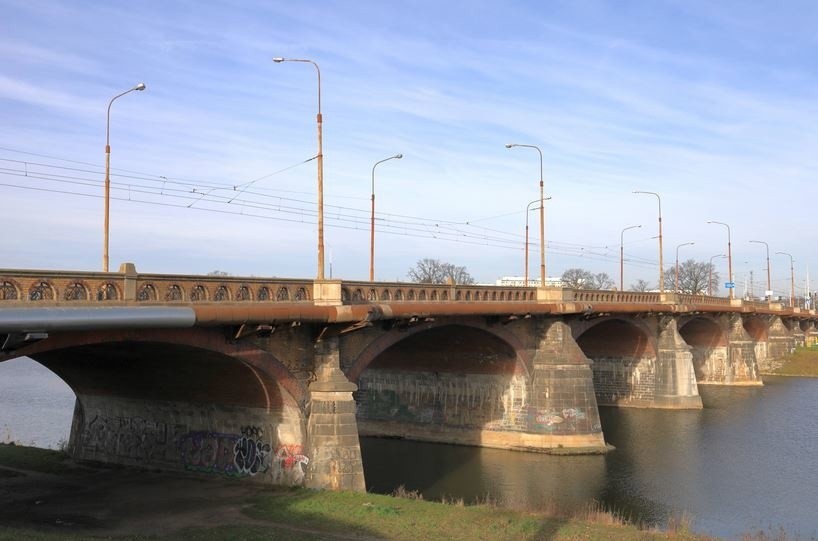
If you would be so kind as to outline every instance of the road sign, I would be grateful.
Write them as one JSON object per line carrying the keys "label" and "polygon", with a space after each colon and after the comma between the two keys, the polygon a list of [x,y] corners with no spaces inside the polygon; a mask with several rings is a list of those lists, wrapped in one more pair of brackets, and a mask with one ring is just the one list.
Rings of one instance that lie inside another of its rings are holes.
{"label": "road sign", "polygon": [[733,282],[726,282],[725,284],[725,288],[730,289],[735,288],[735,283]]}

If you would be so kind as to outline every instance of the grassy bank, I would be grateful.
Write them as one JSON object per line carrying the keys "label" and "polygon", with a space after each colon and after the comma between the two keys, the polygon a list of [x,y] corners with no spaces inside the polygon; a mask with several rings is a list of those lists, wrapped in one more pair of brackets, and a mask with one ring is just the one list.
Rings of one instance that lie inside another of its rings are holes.
{"label": "grassy bank", "polygon": [[782,359],[782,364],[776,369],[769,373],[773,375],[791,376],[818,377],[818,348],[797,348],[793,353]]}
{"label": "grassy bank", "polygon": [[[283,539],[296,541],[324,539],[465,540],[683,540],[703,540],[707,538],[689,533],[684,524],[672,525],[669,532],[641,530],[610,513],[593,508],[569,516],[553,512],[532,513],[518,512],[491,505],[469,505],[423,501],[416,494],[402,492],[396,496],[273,488],[237,481],[190,478],[137,470],[78,467],[62,452],[0,444],[0,471],[9,475],[0,475],[0,541],[26,539],[46,541],[69,539],[190,539],[207,541],[221,539]],[[43,478],[38,473],[48,473],[48,479],[57,479],[53,487],[42,488]],[[145,501],[129,501],[137,495],[145,492]],[[190,518],[190,509],[200,510],[198,518]],[[114,505],[122,499],[129,499],[126,505]],[[15,499],[14,493],[26,494]],[[119,492],[110,492],[113,485]]]}

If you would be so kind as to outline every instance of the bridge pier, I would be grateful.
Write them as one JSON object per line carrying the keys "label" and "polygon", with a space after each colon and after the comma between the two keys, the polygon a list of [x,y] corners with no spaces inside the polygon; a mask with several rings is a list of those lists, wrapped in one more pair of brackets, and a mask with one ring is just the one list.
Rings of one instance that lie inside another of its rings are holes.
{"label": "bridge pier", "polygon": [[352,394],[358,387],[349,381],[341,370],[338,337],[329,337],[315,343],[315,380],[309,384],[310,401],[307,431],[311,460],[304,484],[310,488],[366,492],[356,417],[356,406]]}
{"label": "bridge pier", "polygon": [[758,366],[755,350],[755,341],[745,327],[743,317],[737,313],[726,316],[728,329],[728,342],[726,363],[720,364],[715,364],[712,368],[706,383],[713,383],[731,385],[763,385]]}
{"label": "bridge pier", "polygon": [[796,340],[791,332],[785,325],[781,318],[773,315],[770,319],[767,331],[766,340],[757,343],[756,351],[759,370],[766,373],[774,371],[781,366],[782,359],[791,352],[795,346]]}
{"label": "bridge pier", "polygon": [[539,433],[540,446],[551,448],[565,448],[580,451],[600,452],[606,450],[594,389],[591,362],[584,354],[573,338],[570,326],[560,319],[541,322],[540,337],[533,358],[532,390],[531,404],[534,414],[530,418],[527,430],[531,433]]}
{"label": "bridge pier", "polygon": [[685,342],[678,330],[678,323],[676,319],[668,318],[659,320],[658,347],[656,365],[656,387],[653,408],[678,409],[701,409],[703,405],[698,390],[693,363],[693,357],[690,346]]}

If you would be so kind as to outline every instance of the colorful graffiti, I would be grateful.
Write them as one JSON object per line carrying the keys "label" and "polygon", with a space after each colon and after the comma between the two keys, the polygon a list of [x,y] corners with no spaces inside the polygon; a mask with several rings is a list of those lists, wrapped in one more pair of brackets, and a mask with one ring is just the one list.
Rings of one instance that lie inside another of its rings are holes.
{"label": "colorful graffiti", "polygon": [[263,432],[259,427],[248,426],[241,429],[241,434],[230,434],[200,431],[187,433],[179,441],[182,462],[186,470],[220,474],[230,476],[252,476],[269,471],[270,463],[271,445],[262,440]]}
{"label": "colorful graffiti", "polygon": [[273,471],[273,483],[281,484],[298,485],[302,484],[306,473],[304,468],[309,464],[309,458],[303,454],[303,449],[301,445],[282,445],[276,450]]}

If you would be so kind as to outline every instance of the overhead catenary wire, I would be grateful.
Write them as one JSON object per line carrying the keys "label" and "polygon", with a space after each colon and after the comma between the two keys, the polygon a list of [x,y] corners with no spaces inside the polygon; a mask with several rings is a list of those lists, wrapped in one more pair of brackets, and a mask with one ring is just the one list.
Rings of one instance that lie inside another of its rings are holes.
{"label": "overhead catenary wire", "polygon": [[[237,214],[286,222],[306,223],[315,218],[314,202],[268,193],[269,189],[261,190],[253,185],[262,180],[312,161],[312,157],[252,180],[234,184],[221,184],[118,169],[112,177],[112,190],[127,193],[127,197],[112,197],[117,200],[228,214]],[[474,224],[491,218],[462,221],[433,219],[400,214],[381,214],[378,218],[379,228],[388,234],[420,238],[427,238],[520,251],[524,249],[522,235]],[[0,174],[34,179],[89,188],[102,186],[102,170],[93,164],[0,147],[0,149],[89,167],[74,167],[31,161],[0,158],[9,167],[0,167]],[[619,258],[608,253],[609,247],[547,241],[547,245],[550,252],[592,260],[613,261]],[[365,210],[341,205],[327,205],[329,227],[357,230],[366,228]],[[10,183],[0,183],[8,187],[86,197],[102,197],[93,193]],[[655,267],[655,263],[644,258],[630,257],[625,260],[636,266]],[[211,207],[220,205],[233,205],[242,207],[236,211]],[[216,193],[238,191],[232,198]],[[519,211],[497,216],[509,216],[523,212]],[[200,202],[206,206],[200,209],[195,205]],[[537,239],[531,239],[530,244],[534,245]]]}

